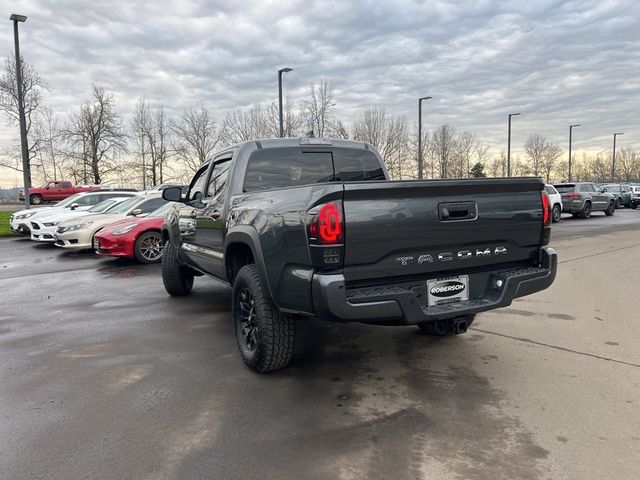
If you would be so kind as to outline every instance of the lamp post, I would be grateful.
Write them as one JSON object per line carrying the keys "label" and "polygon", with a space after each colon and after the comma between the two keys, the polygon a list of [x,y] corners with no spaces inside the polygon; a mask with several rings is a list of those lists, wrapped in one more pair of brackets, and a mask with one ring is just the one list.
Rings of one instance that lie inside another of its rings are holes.
{"label": "lamp post", "polygon": [[294,70],[291,68],[286,67],[278,70],[278,82],[279,104],[279,135],[282,139],[284,137],[283,114],[283,107],[282,84],[282,74]]}
{"label": "lamp post", "polygon": [[511,117],[521,115],[521,113],[512,113],[508,115],[508,139],[507,160],[507,177],[511,177],[511,163],[510,159],[511,137]]}
{"label": "lamp post", "polygon": [[571,182],[572,178],[572,130],[574,127],[578,127],[582,125],[578,124],[574,124],[569,126],[569,151],[568,172],[568,182]]}
{"label": "lamp post", "polygon": [[614,133],[613,141],[613,145],[612,166],[612,174],[611,181],[615,183],[615,168],[616,148],[616,137],[619,135],[624,135],[624,133]]}
{"label": "lamp post", "polygon": [[20,132],[24,190],[25,202],[25,208],[29,210],[30,206],[29,189],[31,184],[30,180],[30,170],[27,139],[23,92],[21,60],[19,45],[19,41],[18,22],[25,22],[27,18],[25,15],[11,14],[10,19],[14,24],[14,40],[15,48],[16,70],[17,94]]}
{"label": "lamp post", "polygon": [[418,178],[423,180],[423,173],[424,169],[422,153],[422,101],[425,100],[432,99],[432,96],[426,96],[418,99]]}

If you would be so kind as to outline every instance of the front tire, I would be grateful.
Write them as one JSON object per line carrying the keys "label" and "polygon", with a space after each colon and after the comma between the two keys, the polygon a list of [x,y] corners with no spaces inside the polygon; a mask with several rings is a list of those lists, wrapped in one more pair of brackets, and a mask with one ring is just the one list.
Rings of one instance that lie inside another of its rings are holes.
{"label": "front tire", "polygon": [[[439,320],[417,324],[418,328],[424,333],[435,336],[451,336],[456,334],[465,333],[467,328],[471,326],[475,318],[475,314],[471,315],[466,315],[452,319],[444,320]],[[460,323],[457,322],[467,322],[464,331],[460,331]]]}
{"label": "front tire", "polygon": [[553,223],[557,223],[560,221],[561,217],[561,210],[560,206],[556,204],[557,205],[554,205],[552,212],[552,221]]}
{"label": "front tire", "polygon": [[169,240],[165,243],[161,258],[162,266],[162,277],[164,286],[167,292],[172,296],[180,297],[188,295],[192,290],[194,279],[194,272],[188,267],[179,263],[176,247]]}
{"label": "front tire", "polygon": [[615,211],[615,205],[614,201],[610,201],[609,205],[605,211],[604,212],[606,216],[610,216],[614,215]]}
{"label": "front tire", "polygon": [[157,263],[161,261],[163,248],[162,245],[162,240],[160,232],[154,231],[149,231],[141,234],[136,240],[134,247],[134,255],[137,261],[144,264]]}
{"label": "front tire", "polygon": [[43,203],[43,199],[41,195],[37,194],[34,194],[30,196],[30,204],[35,205],[40,205]]}
{"label": "front tire", "polygon": [[290,315],[280,312],[272,303],[266,293],[255,264],[245,265],[240,269],[234,281],[232,299],[232,316],[237,344],[243,361],[248,367],[257,372],[264,373],[284,368],[289,364],[293,353],[295,338],[295,322]]}

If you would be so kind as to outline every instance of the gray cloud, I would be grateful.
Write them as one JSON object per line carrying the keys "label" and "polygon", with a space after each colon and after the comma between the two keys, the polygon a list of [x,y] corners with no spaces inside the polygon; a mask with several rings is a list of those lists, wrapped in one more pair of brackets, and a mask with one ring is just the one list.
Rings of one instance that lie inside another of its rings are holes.
{"label": "gray cloud", "polygon": [[[513,140],[516,154],[529,133],[537,132],[565,145],[570,122],[584,125],[575,132],[575,149],[600,150],[610,147],[612,131],[625,131],[620,143],[640,147],[638,112],[640,108],[640,43],[636,28],[640,21],[634,1],[461,1],[280,1],[210,2],[43,1],[27,0],[10,7],[30,18],[20,27],[23,54],[55,88],[46,100],[61,115],[76,110],[88,94],[91,83],[96,82],[115,92],[118,108],[127,120],[139,95],[153,103],[166,105],[170,115],[176,115],[185,108],[206,105],[220,121],[228,111],[257,102],[268,103],[276,98],[276,70],[284,65],[295,68],[285,79],[287,96],[295,101],[305,98],[310,82],[325,78],[335,86],[336,115],[348,123],[370,106],[384,106],[390,114],[406,115],[410,124],[417,122],[417,96],[432,95],[434,99],[425,104],[424,124],[429,128],[446,122],[479,134],[497,151],[506,147],[506,114],[517,111],[523,114],[514,121]],[[7,20],[0,36],[5,56],[13,50],[11,23]],[[1,125],[0,142],[5,143],[17,135],[15,129]]]}

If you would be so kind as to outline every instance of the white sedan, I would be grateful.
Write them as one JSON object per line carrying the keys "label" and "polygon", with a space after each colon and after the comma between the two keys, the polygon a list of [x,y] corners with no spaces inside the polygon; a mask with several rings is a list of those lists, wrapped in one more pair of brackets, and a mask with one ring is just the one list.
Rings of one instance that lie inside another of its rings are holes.
{"label": "white sedan", "polygon": [[79,211],[77,210],[50,211],[29,222],[31,231],[31,240],[40,242],[55,243],[55,234],[58,224],[64,221],[79,218],[85,216],[103,213],[107,213],[114,207],[120,203],[130,198],[133,195],[126,195],[128,196],[110,198],[86,210]]}

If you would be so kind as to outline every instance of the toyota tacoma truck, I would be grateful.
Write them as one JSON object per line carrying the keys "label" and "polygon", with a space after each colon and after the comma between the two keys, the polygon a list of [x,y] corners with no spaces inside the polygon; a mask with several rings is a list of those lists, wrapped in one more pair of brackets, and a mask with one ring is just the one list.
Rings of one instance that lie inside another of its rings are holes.
{"label": "toyota tacoma truck", "polygon": [[[39,205],[45,202],[50,202],[63,200],[78,193],[89,191],[98,190],[102,188],[99,186],[74,186],[69,180],[62,180],[60,181],[49,181],[42,186],[29,188],[29,200],[31,205]],[[24,194],[24,190],[19,190],[19,200],[23,201],[25,199]]]}
{"label": "toyota tacoma truck", "polygon": [[173,186],[163,191],[164,199],[178,203],[168,212],[161,233],[163,245],[162,276],[165,288],[172,297],[190,294],[196,276],[208,275],[232,286],[232,320],[241,357],[252,370],[266,372],[283,368],[290,362],[295,342],[296,321],[307,316],[333,322],[359,322],[382,325],[415,325],[427,334],[443,336],[465,333],[477,313],[510,305],[513,299],[543,290],[552,284],[556,275],[557,255],[550,246],[551,205],[540,178],[391,181],[379,154],[369,144],[353,141],[306,138],[248,141],[220,152],[199,168],[187,190]]}

